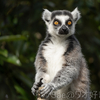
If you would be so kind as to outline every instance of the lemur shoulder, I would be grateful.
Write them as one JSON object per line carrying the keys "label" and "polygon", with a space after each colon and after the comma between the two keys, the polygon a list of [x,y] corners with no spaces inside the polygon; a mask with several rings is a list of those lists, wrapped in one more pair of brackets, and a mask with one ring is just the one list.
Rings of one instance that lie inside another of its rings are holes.
{"label": "lemur shoulder", "polygon": [[[33,85],[32,90],[32,94],[33,92],[34,96],[39,87],[39,83],[41,79],[42,81],[42,86],[44,87],[40,92],[41,98],[45,98],[45,100],[70,100],[67,96],[67,93],[71,92],[70,91],[74,93],[74,97],[72,98],[71,99],[72,100],[90,100],[89,95],[89,87],[90,83],[89,78],[89,73],[85,59],[81,51],[81,47],[80,44],[74,35],[75,31],[75,26],[77,22],[80,18],[80,13],[77,8],[71,12],[66,10],[57,10],[50,12],[49,10],[45,9],[43,13],[42,18],[46,24],[47,28],[47,32],[46,37],[39,47],[39,49],[36,57],[35,64],[36,71],[35,82]],[[64,98],[60,95],[64,94],[65,96]],[[83,94],[87,94],[84,98]],[[54,98],[52,95],[53,93],[55,96]],[[79,96],[80,93],[80,98]]]}

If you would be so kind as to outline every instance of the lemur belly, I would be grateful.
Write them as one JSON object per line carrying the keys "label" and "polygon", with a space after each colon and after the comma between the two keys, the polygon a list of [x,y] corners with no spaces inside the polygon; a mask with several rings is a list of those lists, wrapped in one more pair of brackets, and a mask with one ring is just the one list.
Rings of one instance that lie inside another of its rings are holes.
{"label": "lemur belly", "polygon": [[64,42],[63,44],[59,43],[53,43],[55,44],[49,43],[48,45],[44,47],[45,51],[44,49],[44,56],[47,62],[47,68],[48,66],[47,71],[47,72],[50,76],[50,81],[54,78],[58,71],[61,70],[64,63],[64,59],[63,55],[66,49],[65,48]]}

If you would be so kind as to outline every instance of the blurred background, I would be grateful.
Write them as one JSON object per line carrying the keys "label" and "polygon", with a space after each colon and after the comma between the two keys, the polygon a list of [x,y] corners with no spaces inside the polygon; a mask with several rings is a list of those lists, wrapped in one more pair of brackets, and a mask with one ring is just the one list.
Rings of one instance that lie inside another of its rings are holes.
{"label": "blurred background", "polygon": [[[77,26],[76,27],[76,36],[80,42],[80,43],[82,47],[82,51],[87,61],[89,68],[90,72],[91,86],[91,91],[94,91],[92,95],[92,100],[100,100],[100,0],[0,0],[0,100],[36,100],[36,99],[31,93],[31,88],[34,81],[35,70],[33,65],[37,51],[38,47],[40,43],[44,38],[45,36],[45,32],[46,28],[44,23],[41,18],[41,13],[42,15],[43,8],[49,9],[51,11],[59,9],[63,9],[72,11],[74,8],[78,7],[82,17],[81,18],[78,22]],[[97,95],[95,97],[95,91]]]}

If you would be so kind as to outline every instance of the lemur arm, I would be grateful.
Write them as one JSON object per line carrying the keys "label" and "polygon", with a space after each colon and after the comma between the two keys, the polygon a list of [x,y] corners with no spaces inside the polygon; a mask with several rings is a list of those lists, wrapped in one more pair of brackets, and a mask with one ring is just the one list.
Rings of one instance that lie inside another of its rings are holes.
{"label": "lemur arm", "polygon": [[69,66],[65,66],[65,68],[64,68],[58,72],[56,76],[52,81],[50,84],[52,84],[54,86],[54,90],[57,90],[61,88],[66,85],[69,85],[73,80],[77,78],[79,73],[79,69],[72,65],[67,65]]}
{"label": "lemur arm", "polygon": [[43,79],[45,72],[46,74],[46,61],[43,57],[42,54],[37,54],[35,64],[36,69],[35,82],[39,82],[42,77]]}
{"label": "lemur arm", "polygon": [[64,68],[61,69],[50,83],[42,85],[45,87],[41,90],[41,97],[45,98],[49,96],[52,92],[53,91],[55,91],[63,87],[64,86],[69,85],[72,81],[78,77],[80,68],[81,59],[80,59],[82,55],[81,52],[78,51],[78,50],[74,50],[76,51],[73,51],[73,53],[69,53],[69,55],[65,55],[66,63],[68,65],[62,67]]}
{"label": "lemur arm", "polygon": [[79,59],[83,57],[82,56],[81,52],[79,52],[75,50],[74,49],[73,53],[69,54],[70,55],[65,55],[66,62],[66,66],[62,66],[64,67],[59,71],[55,77],[51,82],[54,86],[54,90],[56,90],[63,87],[63,86],[68,85],[75,79],[78,77],[80,68],[81,66],[81,59]]}
{"label": "lemur arm", "polygon": [[43,56],[42,53],[42,49],[41,46],[37,54],[35,62],[36,73],[35,77],[35,81],[32,88],[31,88],[33,95],[36,95],[36,92],[40,86],[44,83],[46,83],[47,78],[49,81],[49,76],[50,75],[46,74],[46,61]]}

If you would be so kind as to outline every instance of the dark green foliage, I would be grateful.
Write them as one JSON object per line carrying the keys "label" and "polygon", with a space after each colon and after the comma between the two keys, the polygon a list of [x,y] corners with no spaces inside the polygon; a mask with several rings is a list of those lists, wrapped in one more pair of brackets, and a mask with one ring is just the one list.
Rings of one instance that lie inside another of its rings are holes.
{"label": "dark green foliage", "polygon": [[42,15],[43,8],[46,8],[50,10],[50,11],[58,9],[67,9],[71,11],[76,7],[78,7],[81,13],[81,18],[76,27],[76,35],[82,46],[83,55],[84,54],[88,64],[90,70],[91,86],[91,90],[93,91],[97,91],[97,93],[96,99],[95,99],[93,95],[92,100],[100,100],[100,93],[99,95],[100,89],[100,0],[48,0],[0,0],[0,100],[33,100],[37,99],[31,94],[31,88],[34,81],[35,70],[34,69],[34,65],[33,65],[37,50],[39,45],[41,41],[45,36],[45,25],[41,18],[41,13]]}

